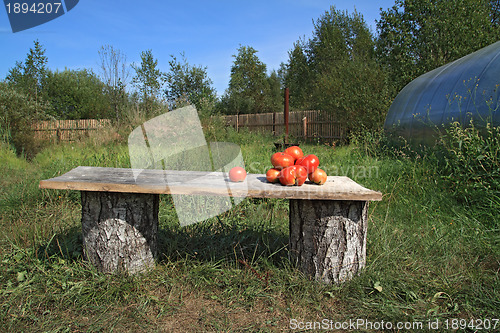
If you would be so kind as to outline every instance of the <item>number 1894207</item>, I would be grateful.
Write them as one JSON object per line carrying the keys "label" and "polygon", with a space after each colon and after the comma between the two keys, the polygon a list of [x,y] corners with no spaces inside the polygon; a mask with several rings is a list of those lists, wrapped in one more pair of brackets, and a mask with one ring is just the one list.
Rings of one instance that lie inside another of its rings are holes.
{"label": "number 1894207", "polygon": [[494,330],[498,329],[499,319],[473,319],[469,320],[465,319],[459,319],[453,318],[455,319],[446,319],[444,322],[444,328],[448,329],[457,330],[463,330],[468,328],[475,331],[482,330]]}
{"label": "number 1894207", "polygon": [[50,14],[54,13],[57,14],[62,8],[62,2],[56,2],[52,3],[50,2],[44,3],[40,2],[31,4],[26,3],[14,2],[8,2],[5,4],[8,14],[14,13],[15,14],[26,14],[30,13],[35,14]]}

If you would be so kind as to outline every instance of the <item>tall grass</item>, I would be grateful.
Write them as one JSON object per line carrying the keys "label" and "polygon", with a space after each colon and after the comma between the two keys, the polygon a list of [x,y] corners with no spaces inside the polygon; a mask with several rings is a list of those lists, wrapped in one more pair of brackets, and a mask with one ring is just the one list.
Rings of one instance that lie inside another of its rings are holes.
{"label": "tall grass", "polygon": [[481,209],[482,215],[486,218],[491,218],[490,224],[496,228],[500,228],[500,127],[493,126],[488,121],[484,128],[477,128],[472,120],[469,127],[464,128],[458,123],[454,123],[447,130],[445,135],[441,137],[438,147],[440,153],[438,158],[440,173],[450,186],[452,193],[466,205],[475,206]]}
{"label": "tall grass", "polygon": [[418,146],[401,138],[388,137],[383,132],[373,133],[365,133],[353,139],[354,145],[363,151],[364,155],[375,157],[388,157],[400,161],[409,160],[422,165],[427,169],[436,174],[436,181],[442,186],[448,189],[448,195],[456,199],[458,204],[471,207],[477,218],[490,227],[498,229],[500,225],[500,126],[493,126],[491,122],[487,121],[479,128],[474,121],[470,121],[468,127],[456,122],[441,130],[434,146]]}
{"label": "tall grass", "polygon": [[[314,322],[326,319],[340,322],[348,320],[427,322],[431,320],[497,318],[500,305],[500,241],[497,228],[478,218],[478,207],[465,203],[455,195],[446,178],[436,172],[436,164],[430,155],[410,156],[403,148],[390,155],[379,151],[381,136],[372,136],[368,139],[356,139],[354,145],[339,147],[317,144],[301,144],[305,153],[315,153],[329,174],[349,176],[361,184],[384,194],[383,201],[370,203],[366,270],[344,285],[324,285],[308,280],[288,260],[288,202],[280,199],[246,199],[230,211],[202,223],[180,228],[170,197],[162,195],[160,206],[160,258],[154,271],[135,276],[99,274],[81,258],[80,204],[78,193],[67,191],[39,190],[37,181],[63,173],[78,165],[129,167],[126,142],[108,141],[75,143],[53,146],[42,151],[30,163],[16,156],[9,148],[2,146],[0,156],[6,156],[6,162],[0,165],[2,190],[0,200],[0,330],[13,332],[30,331],[121,331],[126,332],[149,331],[190,331],[253,332],[287,331],[291,319]],[[272,137],[224,129],[222,125],[205,123],[207,140],[239,143],[247,167],[252,172],[264,172],[270,165],[269,157],[274,148]]]}

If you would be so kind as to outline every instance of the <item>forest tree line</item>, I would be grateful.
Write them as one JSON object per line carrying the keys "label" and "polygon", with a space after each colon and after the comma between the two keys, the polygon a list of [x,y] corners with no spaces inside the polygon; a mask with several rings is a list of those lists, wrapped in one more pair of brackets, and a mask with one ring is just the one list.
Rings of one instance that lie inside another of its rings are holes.
{"label": "forest tree line", "polygon": [[202,117],[217,114],[229,114],[279,112],[283,110],[283,89],[288,86],[290,93],[290,105],[292,109],[317,109],[332,113],[348,127],[378,128],[382,126],[387,110],[397,93],[410,81],[422,74],[500,40],[500,1],[472,0],[396,0],[394,6],[381,12],[376,27],[376,32],[372,32],[360,13],[340,11],[333,6],[314,22],[312,37],[298,39],[288,52],[288,60],[272,71],[259,59],[257,50],[247,45],[239,47],[233,57],[229,84],[225,92],[218,96],[204,66],[190,64],[184,55],[170,57],[167,72],[161,72],[152,50],[141,51],[139,64],[128,65],[126,55],[112,46],[106,45],[99,50],[99,68],[95,71],[91,69],[78,69],[50,70],[44,47],[37,39],[23,61],[17,61],[0,84],[0,134],[14,131],[29,119],[43,118],[64,119],[107,118],[125,122],[131,112],[139,113],[146,118],[189,104],[194,104]]}

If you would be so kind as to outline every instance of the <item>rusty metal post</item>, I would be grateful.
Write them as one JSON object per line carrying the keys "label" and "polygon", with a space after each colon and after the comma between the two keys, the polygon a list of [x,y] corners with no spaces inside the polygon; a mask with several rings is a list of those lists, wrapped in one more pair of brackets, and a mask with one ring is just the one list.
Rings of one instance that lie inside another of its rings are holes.
{"label": "rusty metal post", "polygon": [[285,145],[288,144],[289,126],[289,88],[285,88],[284,97],[284,112],[285,132]]}

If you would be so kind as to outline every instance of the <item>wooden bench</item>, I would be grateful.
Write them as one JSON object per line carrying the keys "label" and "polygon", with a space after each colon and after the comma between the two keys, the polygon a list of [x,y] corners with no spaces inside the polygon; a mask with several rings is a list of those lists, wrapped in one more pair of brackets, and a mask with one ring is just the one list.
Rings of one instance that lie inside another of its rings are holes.
{"label": "wooden bench", "polygon": [[[309,276],[326,283],[338,283],[349,279],[365,266],[366,256],[367,212],[369,201],[380,201],[383,194],[365,188],[346,177],[330,176],[325,184],[321,186],[306,182],[303,186],[288,187],[267,182],[264,174],[249,174],[244,183],[230,183],[225,175],[218,173],[181,171],[141,170],[80,166],[60,176],[40,181],[40,189],[81,190],[83,247],[85,258],[103,272],[127,271],[131,273],[142,271],[154,265],[157,254],[157,243],[159,194],[201,195],[263,198],[288,198],[290,205],[289,211],[290,225],[289,250],[293,261],[301,271]],[[139,181],[133,176],[142,171]],[[167,187],[164,181],[165,177],[169,179]]]}

